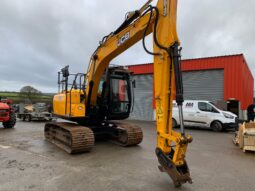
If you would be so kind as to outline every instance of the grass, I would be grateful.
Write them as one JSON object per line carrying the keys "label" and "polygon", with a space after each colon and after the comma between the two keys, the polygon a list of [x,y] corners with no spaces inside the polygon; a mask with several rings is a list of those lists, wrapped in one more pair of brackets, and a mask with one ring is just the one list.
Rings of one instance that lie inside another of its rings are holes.
{"label": "grass", "polygon": [[[13,100],[14,103],[18,103],[23,102],[28,98],[26,96],[21,94],[18,92],[1,92],[0,90],[0,97],[6,98],[12,100]],[[52,102],[53,94],[45,94],[41,93],[43,94],[33,95],[31,97],[32,102],[48,102],[46,103]]]}

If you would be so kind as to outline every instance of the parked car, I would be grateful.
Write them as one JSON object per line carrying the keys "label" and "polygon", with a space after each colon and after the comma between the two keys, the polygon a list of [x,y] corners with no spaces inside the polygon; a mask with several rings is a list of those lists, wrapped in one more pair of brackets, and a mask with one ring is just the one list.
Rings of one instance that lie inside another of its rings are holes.
{"label": "parked car", "polygon": [[[214,131],[221,131],[225,129],[232,129],[237,127],[238,126],[237,121],[237,115],[234,114],[228,111],[226,111],[222,110],[211,102],[210,101],[200,100],[185,100],[183,104],[183,108],[184,124],[185,126],[204,127],[210,128]],[[179,121],[179,116],[177,104],[174,100],[173,103],[173,116],[172,114],[173,122],[173,127],[178,126],[180,122]]]}

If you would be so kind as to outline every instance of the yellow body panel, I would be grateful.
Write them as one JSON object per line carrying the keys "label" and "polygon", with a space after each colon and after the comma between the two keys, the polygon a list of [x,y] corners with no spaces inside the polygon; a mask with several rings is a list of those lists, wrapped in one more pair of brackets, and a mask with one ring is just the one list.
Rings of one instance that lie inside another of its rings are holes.
{"label": "yellow body panel", "polygon": [[[67,92],[67,95],[65,92],[55,95],[53,101],[53,110],[55,115],[63,116],[68,117],[85,117],[85,104],[81,102],[80,98],[83,93],[79,90],[72,90],[71,92],[71,96],[70,95],[70,91]],[[71,97],[71,101],[70,100]],[[70,106],[71,104],[71,108]],[[71,113],[70,111],[71,109]]]}

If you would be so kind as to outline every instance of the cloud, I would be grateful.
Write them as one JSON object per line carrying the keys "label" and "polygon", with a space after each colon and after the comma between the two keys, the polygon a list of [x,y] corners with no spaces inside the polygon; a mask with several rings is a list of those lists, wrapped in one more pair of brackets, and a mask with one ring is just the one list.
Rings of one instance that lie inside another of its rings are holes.
{"label": "cloud", "polygon": [[[102,37],[108,34],[119,26],[123,21],[126,12],[139,8],[146,1],[124,0],[121,1],[111,0],[104,1],[100,0],[78,0],[74,1],[70,0],[23,0],[22,2],[18,0],[0,0],[0,81],[1,85],[0,90],[18,90],[23,86],[28,85],[32,85],[42,91],[47,92],[53,92],[57,90],[57,70],[68,64],[73,72],[86,72],[87,66],[91,55],[97,47]],[[255,32],[255,26],[252,24],[255,19],[255,13],[252,11],[255,6],[255,1],[251,0],[242,1],[236,0],[216,1],[204,1],[195,0],[191,1],[179,1],[178,10],[178,30],[183,48],[183,58],[189,58],[222,55],[240,53],[244,53],[248,62],[250,68],[255,75],[255,62],[253,35]],[[113,60],[112,63],[124,65],[129,64],[136,64],[152,62],[152,57],[146,54],[143,49],[140,42],[120,56]],[[149,36],[147,40],[149,48],[153,47]]]}

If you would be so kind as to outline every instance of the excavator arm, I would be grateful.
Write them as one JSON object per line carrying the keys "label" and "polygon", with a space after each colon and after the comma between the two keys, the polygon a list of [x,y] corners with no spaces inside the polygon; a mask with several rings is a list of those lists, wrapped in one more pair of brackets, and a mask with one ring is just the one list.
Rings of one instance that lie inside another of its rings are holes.
{"label": "excavator arm", "polygon": [[[185,160],[186,151],[188,145],[192,140],[191,136],[185,134],[184,130],[182,109],[183,95],[182,78],[180,68],[180,56],[179,41],[176,29],[177,5],[177,0],[159,0],[155,8],[149,4],[153,1],[149,0],[141,9],[130,13],[122,25],[115,31],[103,38],[99,46],[92,56],[90,62],[86,78],[86,82],[89,88],[86,89],[86,113],[93,107],[96,107],[97,95],[98,88],[101,77],[108,66],[111,60],[142,39],[145,50],[154,56],[154,78],[155,90],[156,112],[157,141],[156,154],[158,158],[160,170],[167,173],[172,179],[176,187],[180,186],[186,182],[192,183],[188,166]],[[172,101],[176,94],[176,101],[179,109],[180,123],[180,133],[172,130]],[[144,40],[146,35],[153,33],[154,52],[150,52],[145,46]]]}

